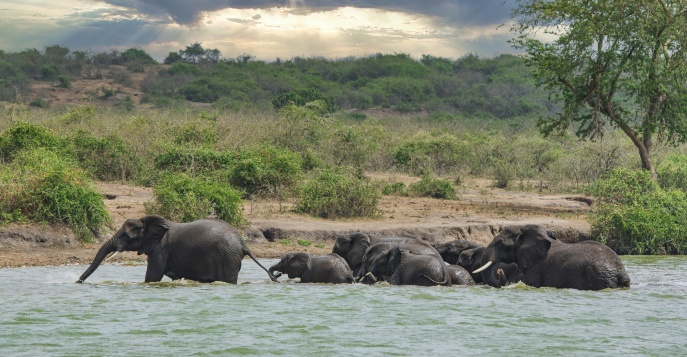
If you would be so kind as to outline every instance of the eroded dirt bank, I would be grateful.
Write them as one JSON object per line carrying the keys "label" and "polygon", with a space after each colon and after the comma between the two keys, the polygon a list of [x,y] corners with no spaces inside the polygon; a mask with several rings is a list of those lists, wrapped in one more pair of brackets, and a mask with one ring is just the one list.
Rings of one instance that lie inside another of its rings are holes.
{"label": "eroded dirt bank", "polygon": [[[329,253],[337,235],[360,231],[396,235],[411,235],[430,242],[439,243],[459,238],[486,244],[506,225],[542,224],[564,241],[575,241],[588,238],[590,226],[585,219],[592,203],[589,198],[564,195],[542,195],[531,192],[513,192],[491,188],[488,181],[476,181],[467,182],[461,193],[463,198],[459,201],[384,196],[380,203],[382,213],[378,219],[330,221],[290,213],[291,202],[280,203],[269,201],[249,201],[243,206],[244,215],[252,224],[242,230],[250,248],[258,258],[276,258],[288,251],[305,251],[315,254]],[[69,229],[47,225],[13,225],[0,228],[0,267],[77,264],[89,264],[100,246],[99,242],[88,244],[78,243]],[[151,189],[111,183],[97,183],[114,222],[114,230],[104,233],[100,239],[106,239],[128,218],[144,216],[144,203],[151,199]],[[144,256],[138,256],[134,253],[120,253],[111,262],[144,263]]]}

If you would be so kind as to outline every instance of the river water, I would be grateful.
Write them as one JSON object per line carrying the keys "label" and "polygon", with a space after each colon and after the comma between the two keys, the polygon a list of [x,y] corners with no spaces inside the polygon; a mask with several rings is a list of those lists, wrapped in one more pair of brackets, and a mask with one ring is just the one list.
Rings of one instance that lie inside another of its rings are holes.
{"label": "river water", "polygon": [[[86,266],[7,268],[0,271],[0,356],[189,356],[193,355],[328,356],[426,356],[430,355],[563,356],[683,356],[687,355],[687,256],[622,257],[632,281],[631,289],[594,292],[545,288],[537,289],[518,284],[502,289],[483,287],[426,287],[300,284],[288,281],[270,283],[265,272],[249,260],[245,260],[237,284],[202,284],[184,281],[143,284],[145,266],[102,265],[84,284],[74,284]],[[262,259],[262,264],[269,266],[277,260]]]}

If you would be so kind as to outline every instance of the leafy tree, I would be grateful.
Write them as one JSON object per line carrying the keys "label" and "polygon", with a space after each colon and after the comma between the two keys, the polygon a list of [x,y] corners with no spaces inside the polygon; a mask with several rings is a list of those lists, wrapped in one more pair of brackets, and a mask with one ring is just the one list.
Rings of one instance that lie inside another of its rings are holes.
{"label": "leafy tree", "polygon": [[[519,0],[513,15],[518,22],[511,29],[517,36],[510,41],[514,47],[525,50],[539,84],[550,90],[552,96],[564,103],[563,111],[555,117],[539,117],[538,126],[545,135],[555,132],[562,132],[574,125],[578,137],[594,139],[600,137],[608,127],[619,127],[634,144],[638,150],[643,168],[656,175],[651,155],[655,137],[672,145],[687,141],[687,85],[687,2],[679,0],[576,1],[566,0]],[[541,39],[540,34],[556,36],[554,41],[548,42]]]}

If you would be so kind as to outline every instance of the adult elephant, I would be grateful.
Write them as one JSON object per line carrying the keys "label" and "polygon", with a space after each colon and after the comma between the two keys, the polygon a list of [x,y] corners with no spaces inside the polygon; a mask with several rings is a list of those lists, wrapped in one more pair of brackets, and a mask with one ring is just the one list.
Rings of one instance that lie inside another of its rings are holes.
{"label": "adult elephant", "polygon": [[[363,277],[368,271],[374,261],[382,254],[394,247],[398,247],[402,250],[415,254],[425,254],[434,255],[438,257],[441,257],[435,248],[430,245],[418,240],[406,242],[398,243],[394,241],[389,241],[377,243],[370,246],[366,249],[360,265],[360,269],[356,272],[355,276],[357,280]],[[382,275],[386,275],[384,271]]]}
{"label": "adult elephant", "polygon": [[[476,283],[485,283],[496,287],[500,287],[519,282],[522,278],[517,264],[511,263],[498,262],[493,264],[483,271],[476,273],[470,273]],[[470,272],[477,270],[483,265],[482,261],[482,257],[486,247],[481,246],[476,248],[466,249],[461,252],[458,259],[457,264]]]}
{"label": "adult elephant", "polygon": [[113,237],[102,245],[91,264],[76,282],[81,283],[87,279],[110,253],[125,251],[136,251],[147,256],[147,266],[145,282],[159,282],[165,275],[175,280],[183,278],[203,282],[219,281],[236,284],[243,257],[247,254],[268,274],[271,280],[276,281],[275,277],[260,264],[243,241],[239,232],[226,222],[216,219],[203,219],[187,223],[171,222],[160,216],[151,215],[136,219],[127,219]]}
{"label": "adult elephant", "polygon": [[448,242],[437,245],[435,247],[437,251],[441,256],[444,261],[450,264],[457,264],[460,255],[462,251],[479,247],[483,247],[479,244],[467,240],[461,239],[457,239]]}
{"label": "adult elephant", "polygon": [[572,288],[582,290],[599,290],[607,288],[622,288],[630,286],[630,280],[618,255],[605,245],[594,241],[584,241],[576,243],[564,243],[551,238],[541,226],[535,225],[527,225],[520,227],[514,226],[506,228],[497,235],[487,247],[482,257],[483,266],[474,272],[483,271],[493,264],[501,262],[508,263],[516,263],[522,274],[522,280],[525,284],[536,287]]}
{"label": "adult elephant", "polygon": [[278,278],[282,273],[286,273],[290,279],[299,278],[301,283],[328,283],[337,284],[354,282],[352,271],[344,259],[338,255],[333,253],[318,256],[302,252],[288,252],[283,255],[279,262],[269,268],[270,273],[278,272],[275,276]]}
{"label": "adult elephant", "polygon": [[353,272],[358,272],[361,266],[362,259],[367,248],[374,244],[382,242],[394,242],[398,243],[409,242],[417,242],[420,244],[430,245],[429,244],[411,237],[394,237],[382,236],[375,234],[369,234],[358,232],[353,234],[341,235],[338,236],[332,250],[332,252],[344,258]]}
{"label": "adult elephant", "polygon": [[440,257],[433,255],[418,255],[402,250],[397,246],[377,256],[371,267],[362,282],[372,284],[382,280],[394,285],[411,285],[428,286],[441,285],[450,286],[451,282],[451,278],[444,262]]}

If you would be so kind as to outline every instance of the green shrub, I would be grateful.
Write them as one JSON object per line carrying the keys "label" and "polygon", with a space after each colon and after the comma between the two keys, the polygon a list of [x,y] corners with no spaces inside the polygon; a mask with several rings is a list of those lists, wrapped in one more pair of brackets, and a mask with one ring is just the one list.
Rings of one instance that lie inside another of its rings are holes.
{"label": "green shrub", "polygon": [[163,179],[161,183],[153,187],[154,202],[148,202],[145,206],[147,214],[157,214],[178,222],[187,222],[208,217],[215,217],[223,220],[235,226],[242,226],[247,223],[243,217],[241,209],[241,193],[225,184],[202,177],[194,178],[182,173],[169,175]]}
{"label": "green shrub", "polygon": [[427,133],[420,133],[399,147],[393,154],[394,160],[394,164],[405,171],[415,175],[423,175],[429,173],[435,173],[441,175],[451,173],[457,173],[469,166],[469,161],[472,155],[471,147],[465,142],[450,134],[443,134],[435,136]]}
{"label": "green shrub", "polygon": [[173,142],[178,145],[186,145],[194,147],[205,146],[211,146],[217,143],[217,136],[215,131],[205,127],[201,127],[197,124],[191,121],[174,129],[176,133],[174,137]]}
{"label": "green shrub", "polygon": [[29,102],[29,106],[41,108],[47,108],[50,106],[50,102],[41,97],[36,97],[36,98]]}
{"label": "green shrub", "polygon": [[89,241],[100,232],[102,228],[111,222],[102,198],[85,174],[76,164],[63,158],[58,154],[44,148],[23,150],[19,153],[13,163],[1,170],[0,191],[0,209],[3,220],[12,221],[28,220],[34,222],[45,222],[55,224],[64,224],[70,227],[81,240]]}
{"label": "green shrub", "polygon": [[607,245],[619,254],[687,254],[687,195],[682,191],[674,189],[667,191],[662,190],[651,178],[651,174],[644,170],[619,169],[614,171],[604,179],[598,182],[590,188],[589,192],[597,198],[596,208],[591,215],[592,223],[592,235],[594,239]]}
{"label": "green shrub", "polygon": [[332,97],[324,96],[317,88],[306,88],[287,92],[276,96],[272,101],[274,108],[278,110],[290,104],[298,106],[304,106],[309,103],[316,101],[323,101],[322,112],[319,114],[332,113],[336,111],[335,99]]}
{"label": "green shrub", "polygon": [[656,167],[657,178],[660,186],[664,189],[669,189],[673,188],[682,190],[682,191],[687,192],[687,155],[681,154],[674,154],[669,156]]}
{"label": "green shrub", "polygon": [[60,119],[63,124],[78,124],[91,119],[95,118],[96,112],[96,108],[93,106],[80,106],[78,107],[69,107],[66,112]]}
{"label": "green shrub", "polygon": [[66,88],[68,89],[72,87],[72,81],[70,77],[66,75],[61,75],[57,77],[58,85],[58,87],[62,88]]}
{"label": "green shrub", "polygon": [[312,243],[312,241],[303,239],[298,239],[297,241],[298,245],[305,247],[309,247]]}
{"label": "green shrub", "polygon": [[242,189],[247,193],[259,195],[276,197],[282,199],[288,195],[303,178],[302,159],[300,155],[287,149],[281,149],[268,146],[264,148],[243,150],[239,152],[238,157],[229,175],[229,180],[231,184]]}
{"label": "green shrub", "polygon": [[405,184],[401,182],[395,182],[395,183],[387,185],[384,186],[382,190],[382,194],[386,195],[390,195],[407,196],[408,192],[407,188]]}
{"label": "green shrub", "polygon": [[430,197],[440,199],[448,199],[453,200],[459,198],[455,189],[450,181],[431,177],[428,175],[424,175],[421,181],[413,183],[410,185],[408,190],[411,195],[422,197]]}
{"label": "green shrub", "polygon": [[155,169],[180,173],[180,172],[187,173],[192,176],[199,174],[207,174],[215,171],[228,169],[232,167],[235,161],[235,154],[228,152],[222,152],[206,148],[192,148],[171,145],[165,147],[163,152],[155,156],[154,161]]}
{"label": "green shrub", "polygon": [[62,140],[55,134],[46,128],[26,122],[18,122],[3,132],[0,136],[0,161],[9,162],[13,160],[14,156],[18,154],[21,150],[28,149],[47,148],[56,150],[65,146]]}
{"label": "green shrub", "polygon": [[140,160],[119,136],[112,135],[101,138],[97,138],[82,130],[78,130],[71,135],[71,139],[73,144],[73,152],[80,166],[91,174],[96,179],[109,181],[114,180],[128,180],[133,179],[140,170],[142,165]]}
{"label": "green shrub", "polygon": [[350,168],[337,167],[324,170],[313,180],[306,184],[302,191],[300,199],[295,208],[297,212],[304,213],[323,218],[338,218],[373,217],[379,214],[377,206],[380,196],[378,185],[372,184],[369,179],[358,177],[353,174],[354,170]]}

